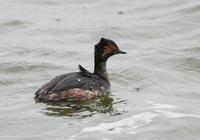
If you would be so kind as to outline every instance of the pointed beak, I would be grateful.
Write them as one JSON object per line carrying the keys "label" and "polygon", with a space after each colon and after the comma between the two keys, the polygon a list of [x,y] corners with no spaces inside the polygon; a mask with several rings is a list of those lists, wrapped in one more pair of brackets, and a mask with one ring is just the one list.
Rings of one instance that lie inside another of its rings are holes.
{"label": "pointed beak", "polygon": [[126,54],[128,53],[121,50],[120,51],[119,49],[118,54]]}

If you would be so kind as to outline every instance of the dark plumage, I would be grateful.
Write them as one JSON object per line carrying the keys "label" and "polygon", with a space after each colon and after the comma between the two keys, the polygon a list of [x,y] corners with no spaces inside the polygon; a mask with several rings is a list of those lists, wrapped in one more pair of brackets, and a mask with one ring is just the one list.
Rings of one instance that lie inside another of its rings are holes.
{"label": "dark plumage", "polygon": [[99,43],[95,45],[95,65],[94,72],[92,73],[87,70],[80,65],[79,66],[79,72],[69,73],[61,75],[58,76],[54,78],[48,83],[43,85],[35,94],[35,99],[39,101],[79,101],[93,98],[104,95],[110,91],[110,84],[106,68],[106,62],[109,57],[115,54],[125,54],[125,52],[121,51],[115,43],[111,40],[103,38],[102,37]]}

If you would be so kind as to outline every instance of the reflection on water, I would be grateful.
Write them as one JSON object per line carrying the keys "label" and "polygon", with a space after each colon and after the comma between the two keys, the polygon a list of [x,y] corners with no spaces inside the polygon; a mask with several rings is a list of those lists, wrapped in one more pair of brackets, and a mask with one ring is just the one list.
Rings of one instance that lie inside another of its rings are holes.
{"label": "reflection on water", "polygon": [[[113,108],[114,104],[121,102],[125,102],[123,101],[114,102],[113,98],[109,96],[103,96],[96,99],[84,101],[78,102],[60,102],[52,103],[54,102],[48,103],[47,102],[47,106],[45,109],[45,114],[49,116],[67,116],[69,117],[74,116],[78,116],[82,118],[87,117],[89,117],[97,113],[104,113],[104,114],[108,113],[111,115],[118,115],[122,113],[116,112],[118,111]],[[86,114],[79,114],[82,112],[89,112]]]}

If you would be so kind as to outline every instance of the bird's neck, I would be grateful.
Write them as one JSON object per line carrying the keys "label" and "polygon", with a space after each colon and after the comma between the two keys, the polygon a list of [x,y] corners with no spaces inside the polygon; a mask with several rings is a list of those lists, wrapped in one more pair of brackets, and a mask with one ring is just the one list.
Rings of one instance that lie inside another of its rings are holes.
{"label": "bird's neck", "polygon": [[104,80],[105,80],[109,83],[110,83],[109,80],[106,66],[106,62],[99,62],[95,61],[94,74],[98,75],[98,76]]}

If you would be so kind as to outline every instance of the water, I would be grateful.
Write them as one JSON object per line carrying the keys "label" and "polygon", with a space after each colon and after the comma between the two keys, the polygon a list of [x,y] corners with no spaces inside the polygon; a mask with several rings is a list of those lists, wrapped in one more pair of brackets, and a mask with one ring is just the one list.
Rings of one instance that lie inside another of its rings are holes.
{"label": "water", "polygon": [[[200,41],[200,0],[194,0],[116,0],[110,1],[104,0],[98,1],[84,0],[86,1],[76,0],[7,0],[5,1],[1,0],[0,9],[0,110],[0,139],[5,140],[86,140],[90,139],[107,140],[135,139],[140,140],[199,140],[200,134]],[[77,66],[79,63],[91,71],[93,70],[93,47],[95,43],[99,41],[100,37],[104,37],[112,39],[117,42],[121,49],[128,52],[128,55],[113,56],[108,63],[108,69],[112,87],[112,92],[110,96],[75,104],[50,104],[36,103],[34,100],[34,92],[43,84],[55,76],[67,72],[77,71]]]}

